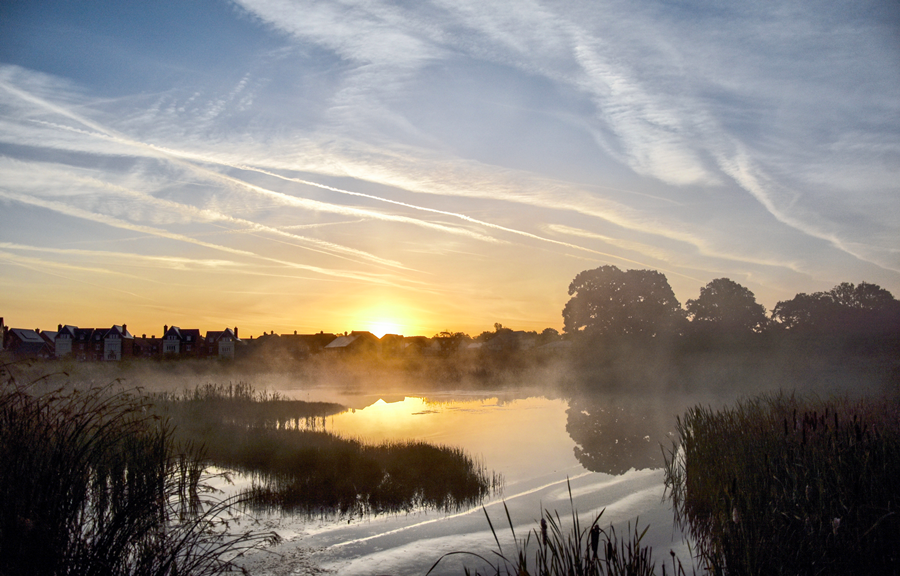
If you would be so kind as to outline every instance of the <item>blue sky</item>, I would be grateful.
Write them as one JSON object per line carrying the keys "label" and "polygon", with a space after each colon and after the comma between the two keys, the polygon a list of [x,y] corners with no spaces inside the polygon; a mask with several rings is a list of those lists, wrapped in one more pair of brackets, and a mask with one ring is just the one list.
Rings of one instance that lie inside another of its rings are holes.
{"label": "blue sky", "polygon": [[842,281],[877,283],[900,296],[900,2],[749,3],[683,2],[391,1],[187,0],[176,2],[8,2],[0,6],[0,311],[13,326],[102,325],[127,322],[133,332],[159,333],[163,324],[210,329],[239,325],[243,333],[367,329],[429,335],[443,328],[477,333],[496,322],[522,329],[560,328],[568,284],[578,272],[606,264],[663,271],[683,304],[712,279],[725,276],[750,288],[767,309],[799,292],[825,290]]}

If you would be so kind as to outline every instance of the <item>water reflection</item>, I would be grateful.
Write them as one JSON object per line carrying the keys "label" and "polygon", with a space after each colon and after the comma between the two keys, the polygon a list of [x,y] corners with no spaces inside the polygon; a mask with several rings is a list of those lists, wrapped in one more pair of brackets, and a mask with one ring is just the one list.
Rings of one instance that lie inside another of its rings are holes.
{"label": "water reflection", "polygon": [[[664,551],[674,549],[682,559],[691,557],[677,528],[673,528],[671,509],[662,499],[663,487],[659,462],[660,448],[683,405],[697,398],[638,398],[612,394],[563,398],[546,396],[547,390],[515,390],[433,394],[409,394],[402,398],[376,395],[340,398],[341,403],[357,407],[328,418],[327,429],[346,438],[364,438],[368,441],[421,441],[460,448],[483,463],[488,470],[503,474],[503,494],[485,498],[482,506],[450,514],[422,512],[304,526],[303,547],[323,549],[316,557],[323,567],[348,576],[378,573],[424,574],[442,553],[468,549],[489,555],[495,538],[483,518],[486,511],[494,520],[505,549],[510,530],[505,530],[507,509],[518,535],[530,531],[542,508],[565,513],[573,503],[582,521],[589,521],[603,509],[604,520],[622,529],[637,518],[651,527],[642,543]],[[462,566],[443,566],[440,574],[462,574]]]}
{"label": "water reflection", "polygon": [[[172,422],[176,440],[186,445],[203,446],[207,463],[249,477],[250,487],[236,494],[253,511],[285,512],[308,516],[356,516],[426,509],[450,512],[476,505],[499,488],[501,480],[461,449],[399,438],[389,442],[343,437],[325,431],[329,416],[345,411],[339,404],[291,400],[241,384],[225,386],[209,385],[181,395],[161,394],[154,397],[153,410]],[[388,420],[393,419],[389,411],[380,415]]]}
{"label": "water reflection", "polygon": [[330,430],[339,434],[379,441],[386,440],[415,439],[462,447],[469,452],[483,457],[485,465],[502,473],[507,481],[514,482],[519,478],[538,475],[542,471],[571,469],[573,465],[590,471],[618,475],[632,469],[660,468],[662,464],[661,444],[668,446],[678,408],[687,401],[681,398],[616,395],[579,395],[564,400],[524,394],[525,398],[503,398],[498,396],[475,398],[454,396],[408,397],[390,402],[379,400],[364,408],[349,411],[332,417],[329,422]]}
{"label": "water reflection", "polygon": [[329,430],[344,437],[363,438],[370,442],[414,440],[461,448],[483,463],[489,469],[502,475],[507,486],[525,478],[533,478],[555,471],[565,470],[577,475],[582,469],[572,454],[572,443],[565,430],[567,404],[565,400],[530,395],[520,390],[521,397],[509,397],[497,394],[480,396],[448,393],[425,396],[407,396],[396,402],[374,401],[364,408],[348,411],[329,418]]}
{"label": "water reflection", "polygon": [[[668,445],[679,403],[666,398],[619,395],[583,395],[562,399],[522,393],[523,397],[438,395],[389,397],[353,402],[357,407],[327,417],[256,419],[252,440],[228,442],[229,446],[254,444],[248,456],[253,465],[232,460],[228,463],[252,476],[252,501],[256,510],[278,510],[310,515],[327,515],[328,510],[348,517],[427,508],[448,511],[475,506],[496,492],[502,476],[505,497],[511,498],[540,486],[549,476],[573,477],[588,471],[620,476],[628,471],[659,468],[663,465],[660,444]],[[282,452],[298,441],[291,455]]]}
{"label": "water reflection", "polygon": [[661,408],[660,404],[646,399],[626,396],[585,397],[571,398],[567,412],[566,430],[575,444],[574,453],[579,462],[589,471],[619,475],[631,469],[658,468],[662,466],[662,455],[660,444],[665,442],[668,435],[674,428],[674,412]]}

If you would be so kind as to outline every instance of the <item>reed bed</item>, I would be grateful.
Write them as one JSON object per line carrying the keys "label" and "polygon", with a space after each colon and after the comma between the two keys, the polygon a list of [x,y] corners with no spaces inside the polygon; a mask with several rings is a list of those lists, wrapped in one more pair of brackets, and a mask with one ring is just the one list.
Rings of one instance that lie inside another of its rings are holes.
{"label": "reed bed", "polygon": [[255,390],[251,385],[241,383],[236,385],[208,385],[176,395],[158,395],[153,397],[157,412],[173,421],[176,435],[183,441],[205,446],[207,463],[252,475],[253,487],[242,493],[243,506],[255,512],[279,512],[312,516],[352,516],[410,511],[419,508],[453,511],[479,504],[487,496],[502,489],[502,478],[491,473],[460,449],[417,442],[388,442],[376,445],[327,433],[314,421],[344,410],[341,405],[288,400],[275,393]]}
{"label": "reed bed", "polygon": [[218,424],[233,424],[263,428],[287,428],[317,430],[324,430],[326,417],[343,412],[346,408],[340,404],[325,402],[309,402],[289,399],[274,391],[258,390],[249,383],[239,382],[226,384],[210,383],[177,393],[165,392],[152,394],[150,398],[157,407],[180,422],[188,422],[197,419]]}
{"label": "reed bed", "polygon": [[900,491],[900,410],[895,400],[810,400],[779,394],[742,401],[729,409],[692,408],[676,422],[680,442],[667,455],[665,464],[666,484],[678,521],[691,532],[701,559],[711,573],[730,575],[764,575],[897,574],[900,570],[900,517],[897,510]]}
{"label": "reed bed", "polygon": [[143,399],[126,393],[114,393],[110,387],[61,390],[37,396],[11,378],[0,390],[0,574],[33,575],[77,574],[132,575],[220,574],[238,570],[229,560],[246,549],[277,540],[275,534],[229,533],[227,517],[233,501],[215,502],[204,491],[202,454],[188,446],[177,445],[170,424],[151,413]]}

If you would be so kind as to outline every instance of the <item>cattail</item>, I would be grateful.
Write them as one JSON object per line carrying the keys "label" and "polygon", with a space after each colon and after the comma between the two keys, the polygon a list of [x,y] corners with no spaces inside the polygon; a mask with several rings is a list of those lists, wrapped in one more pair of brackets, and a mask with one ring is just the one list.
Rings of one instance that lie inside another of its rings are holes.
{"label": "cattail", "polygon": [[541,532],[542,546],[545,547],[547,546],[547,524],[546,520],[542,518],[540,522]]}
{"label": "cattail", "polygon": [[836,536],[841,522],[841,518],[834,518],[832,521],[832,530],[834,535]]}
{"label": "cattail", "polygon": [[595,524],[591,529],[590,533],[590,537],[591,549],[593,554],[593,558],[597,559],[597,553],[599,544],[600,530],[599,526]]}

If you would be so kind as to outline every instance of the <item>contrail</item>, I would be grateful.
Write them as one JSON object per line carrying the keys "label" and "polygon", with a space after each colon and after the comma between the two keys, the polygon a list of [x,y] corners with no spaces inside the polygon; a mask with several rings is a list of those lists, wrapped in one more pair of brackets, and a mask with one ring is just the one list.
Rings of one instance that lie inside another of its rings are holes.
{"label": "contrail", "polygon": [[60,203],[17,194],[0,189],[0,196],[26,204],[37,206],[67,215],[100,223],[111,226],[193,244],[207,248],[272,263],[291,268],[315,272],[323,275],[374,283],[401,288],[405,287],[376,276],[363,274],[349,271],[333,270],[320,267],[296,263],[259,255],[253,252],[202,241],[187,236],[148,226],[135,224],[112,217],[94,213]]}
{"label": "contrail", "polygon": [[451,217],[482,226],[544,242],[550,243],[603,256],[632,262],[637,264],[641,263],[610,254],[598,251],[574,244],[540,236],[532,233],[507,227],[481,220],[459,213],[430,208],[363,193],[346,190],[315,182],[301,179],[288,177],[254,167],[243,165],[232,166],[242,170],[257,172],[281,179],[343,194],[360,197],[430,213],[438,214]]}

